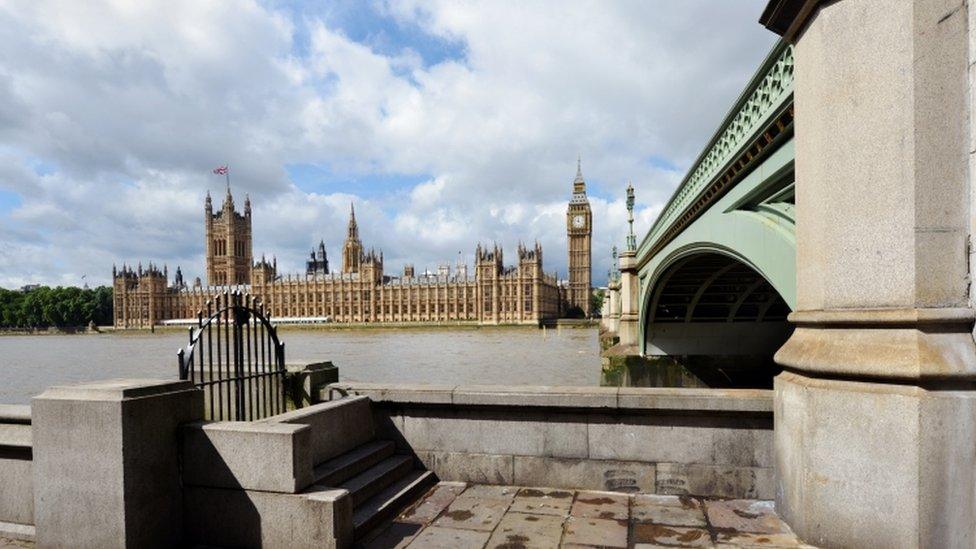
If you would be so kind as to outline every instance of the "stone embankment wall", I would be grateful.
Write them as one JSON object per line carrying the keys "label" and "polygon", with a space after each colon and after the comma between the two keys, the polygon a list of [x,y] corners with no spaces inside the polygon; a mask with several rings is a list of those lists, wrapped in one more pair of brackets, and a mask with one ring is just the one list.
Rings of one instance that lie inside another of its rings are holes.
{"label": "stone embankment wall", "polygon": [[772,391],[762,390],[716,390],[648,388],[449,386],[342,383],[332,383],[320,399],[337,398],[342,394],[368,396],[372,402],[379,437],[395,439],[402,450],[412,452],[441,479],[494,484],[545,486],[650,493],[773,499],[774,495]]}
{"label": "stone embankment wall", "polygon": [[34,534],[34,508],[32,478],[32,458],[31,407],[26,405],[0,405],[0,538],[32,539]]}

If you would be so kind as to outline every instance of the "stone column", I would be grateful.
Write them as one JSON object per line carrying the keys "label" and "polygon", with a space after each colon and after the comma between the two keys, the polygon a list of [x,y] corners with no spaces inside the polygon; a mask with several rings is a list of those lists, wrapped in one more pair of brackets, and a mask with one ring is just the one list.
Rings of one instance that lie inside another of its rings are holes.
{"label": "stone column", "polygon": [[638,343],[639,324],[637,286],[638,282],[637,271],[636,252],[632,250],[622,251],[619,257],[620,279],[620,301],[619,308],[620,314],[617,331],[620,339],[620,345],[637,347]]}
{"label": "stone column", "polygon": [[36,535],[39,547],[172,547],[182,543],[182,496],[177,439],[178,425],[203,418],[203,393],[187,381],[115,380],[50,388],[32,400],[33,472]]}
{"label": "stone column", "polygon": [[775,358],[787,370],[775,380],[775,440],[778,510],[806,542],[825,547],[974,547],[976,518],[976,370],[968,252],[972,219],[970,191],[970,25],[965,2],[940,0],[841,0],[828,3],[776,0],[765,11],[763,23],[795,41],[797,309],[790,317],[797,329]]}

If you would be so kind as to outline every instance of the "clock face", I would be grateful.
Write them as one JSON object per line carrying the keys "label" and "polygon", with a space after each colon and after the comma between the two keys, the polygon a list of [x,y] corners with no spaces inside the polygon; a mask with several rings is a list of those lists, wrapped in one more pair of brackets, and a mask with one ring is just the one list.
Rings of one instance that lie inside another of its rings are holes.
{"label": "clock face", "polygon": [[581,215],[575,215],[572,220],[572,224],[574,228],[581,228],[585,225],[585,220],[583,216]]}

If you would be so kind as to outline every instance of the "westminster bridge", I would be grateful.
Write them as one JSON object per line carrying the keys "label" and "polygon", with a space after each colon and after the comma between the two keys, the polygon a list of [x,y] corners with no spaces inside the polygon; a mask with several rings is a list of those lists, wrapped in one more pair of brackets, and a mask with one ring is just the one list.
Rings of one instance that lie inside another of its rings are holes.
{"label": "westminster bridge", "polygon": [[976,130],[972,119],[976,21],[966,2],[929,0],[771,0],[760,22],[783,37],[759,68],[645,236],[631,241],[619,258],[619,275],[611,277],[610,325],[621,337],[618,347],[647,359],[668,358],[696,367],[730,365],[733,374],[750,365],[774,388],[776,507],[802,538],[817,545],[844,547],[975,547],[976,539],[976,352],[974,348],[971,238],[974,228],[972,181]]}

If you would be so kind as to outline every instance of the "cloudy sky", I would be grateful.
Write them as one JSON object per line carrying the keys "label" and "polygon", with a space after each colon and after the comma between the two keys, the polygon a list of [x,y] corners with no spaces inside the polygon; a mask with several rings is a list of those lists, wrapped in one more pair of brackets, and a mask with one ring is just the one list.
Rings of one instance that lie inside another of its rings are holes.
{"label": "cloudy sky", "polygon": [[611,244],[623,242],[626,231],[624,189],[631,178],[637,191],[637,230],[646,229],[775,40],[756,22],[765,0],[514,1],[358,0],[313,3],[179,0],[161,2],[12,0],[0,3],[0,287],[37,283],[71,285],[109,282],[113,262],[156,261],[197,277],[203,270],[203,197],[210,188],[219,203],[224,184],[210,169],[228,163],[238,205],[249,192],[254,206],[254,253],[277,254],[280,270],[298,272],[309,249],[322,238],[337,265],[350,203],[355,203],[364,245],[384,249],[387,271],[398,272],[405,261],[423,268],[462,255],[470,263],[476,242],[499,242],[512,260],[518,240],[542,242],[546,270],[566,273],[565,211],[579,153],[594,213],[594,283],[605,283]]}

